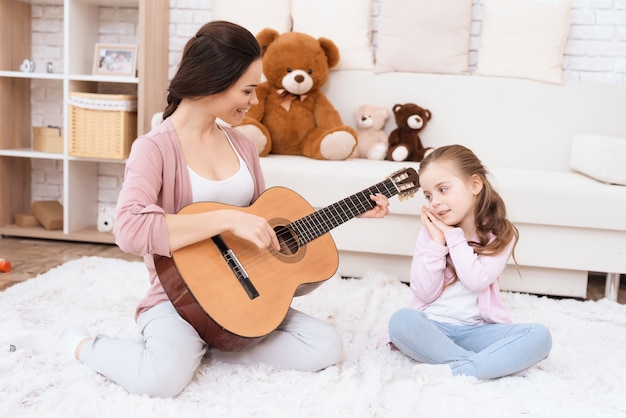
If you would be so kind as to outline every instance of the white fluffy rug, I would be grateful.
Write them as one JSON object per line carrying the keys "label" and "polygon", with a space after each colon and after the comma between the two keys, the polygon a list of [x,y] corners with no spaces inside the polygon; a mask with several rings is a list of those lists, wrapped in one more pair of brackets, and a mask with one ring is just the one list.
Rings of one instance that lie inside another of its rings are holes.
{"label": "white fluffy rug", "polygon": [[[293,301],[296,307],[334,325],[344,337],[345,355],[341,364],[316,373],[275,370],[264,365],[253,366],[227,365],[206,360],[187,389],[174,399],[154,399],[130,394],[77,361],[53,354],[37,354],[25,349],[11,353],[3,346],[0,355],[0,415],[8,417],[327,417],[574,417],[626,417],[626,306],[605,300],[599,302],[551,299],[512,293],[502,294],[515,322],[542,322],[553,332],[554,347],[550,357],[521,375],[483,382],[467,377],[441,378],[411,376],[412,362],[397,352],[375,349],[375,343],[391,312],[409,302],[410,290],[396,279],[380,272],[371,272],[361,279],[332,278],[310,295]],[[84,323],[91,331],[117,336],[134,336],[136,332],[133,313],[136,304],[147,288],[147,277],[143,264],[99,257],[86,257],[65,264],[0,293],[0,333],[5,336],[8,329],[16,327],[60,327],[66,324]]]}

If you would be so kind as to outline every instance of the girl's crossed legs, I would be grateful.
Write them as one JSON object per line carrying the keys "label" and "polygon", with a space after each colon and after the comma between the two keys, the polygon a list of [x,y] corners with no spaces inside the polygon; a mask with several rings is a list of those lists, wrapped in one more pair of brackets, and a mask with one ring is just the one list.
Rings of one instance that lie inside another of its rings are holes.
{"label": "girl's crossed legs", "polygon": [[473,376],[479,379],[490,379],[510,375],[526,369],[547,357],[551,349],[552,343],[551,335],[548,329],[542,325],[529,323],[522,324],[502,323],[465,326],[443,323],[430,320],[424,312],[409,308],[402,308],[392,315],[389,322],[389,334],[391,341],[401,352],[419,362],[431,364],[447,364],[455,375],[464,375]]}

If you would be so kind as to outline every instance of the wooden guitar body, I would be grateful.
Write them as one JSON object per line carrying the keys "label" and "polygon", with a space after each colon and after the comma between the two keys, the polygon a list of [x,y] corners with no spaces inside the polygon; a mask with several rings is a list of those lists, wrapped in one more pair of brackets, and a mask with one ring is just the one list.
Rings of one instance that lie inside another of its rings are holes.
{"label": "wooden guitar body", "polygon": [[172,257],[154,256],[157,273],[165,291],[180,315],[192,325],[210,346],[226,351],[240,351],[259,343],[284,320],[294,296],[308,292],[332,276],[338,268],[338,252],[329,231],[375,206],[370,196],[379,192],[389,197],[399,194],[401,198],[412,196],[419,186],[417,174],[413,168],[406,168],[391,175],[389,179],[317,211],[302,197],[290,189],[279,187],[268,188],[251,206],[245,208],[210,202],[194,203],[180,210],[178,214],[189,214],[226,209],[236,209],[263,217],[274,228],[280,244],[280,251],[270,248],[260,250],[249,242],[227,232],[174,251]]}
{"label": "wooden guitar body", "polygon": [[[189,322],[210,345],[225,351],[238,351],[252,346],[278,327],[286,315],[296,290],[300,285],[325,281],[336,272],[338,265],[338,256],[335,244],[330,234],[326,234],[304,246],[287,230],[282,229],[293,220],[301,218],[315,211],[305,199],[289,189],[274,187],[262,194],[251,207],[237,209],[264,217],[277,232],[282,251],[259,250],[256,246],[229,233],[221,234],[223,241],[238,258],[258,296],[251,297],[225,260],[216,244],[210,239],[185,247],[174,252],[172,258],[156,256],[155,261],[159,277],[167,294],[181,316]],[[196,213],[233,207],[219,203],[201,202],[184,207],[179,213]]]}

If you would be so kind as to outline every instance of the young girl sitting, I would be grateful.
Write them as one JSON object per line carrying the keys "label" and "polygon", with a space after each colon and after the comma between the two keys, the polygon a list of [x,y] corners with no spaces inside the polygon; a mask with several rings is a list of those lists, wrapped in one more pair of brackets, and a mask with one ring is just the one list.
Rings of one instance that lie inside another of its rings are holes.
{"label": "young girl sitting", "polygon": [[423,207],[421,215],[422,227],[418,235],[410,273],[410,286],[414,297],[409,307],[398,310],[390,317],[387,342],[419,363],[413,369],[414,373],[446,376],[459,375],[473,376],[479,379],[492,379],[520,372],[547,357],[552,347],[551,333],[541,324],[513,324],[500,298],[499,279],[509,258],[513,254],[519,235],[517,229],[507,218],[504,201],[488,181],[486,169],[472,151],[460,145],[451,145],[436,149],[421,162],[419,172],[420,185],[428,202],[428,207]]}

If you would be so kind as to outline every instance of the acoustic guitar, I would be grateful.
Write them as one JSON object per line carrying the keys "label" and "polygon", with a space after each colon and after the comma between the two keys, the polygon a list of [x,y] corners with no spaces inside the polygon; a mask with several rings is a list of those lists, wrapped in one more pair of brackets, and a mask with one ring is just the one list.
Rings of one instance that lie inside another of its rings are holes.
{"label": "acoustic guitar", "polygon": [[180,315],[194,327],[208,345],[225,351],[239,351],[254,346],[277,328],[286,316],[293,297],[307,293],[334,275],[338,266],[338,252],[329,231],[376,206],[369,196],[380,193],[388,197],[397,195],[402,199],[413,196],[419,185],[418,176],[414,168],[405,168],[390,175],[386,180],[317,211],[301,196],[288,188],[276,187],[268,188],[250,207],[235,207],[219,203],[207,202],[194,203],[181,209],[179,213],[188,214],[225,209],[235,209],[261,216],[274,228],[280,244],[280,251],[270,248],[261,250],[249,242],[227,232],[174,251],[171,257],[155,256],[154,260],[159,278],[168,296]]}

